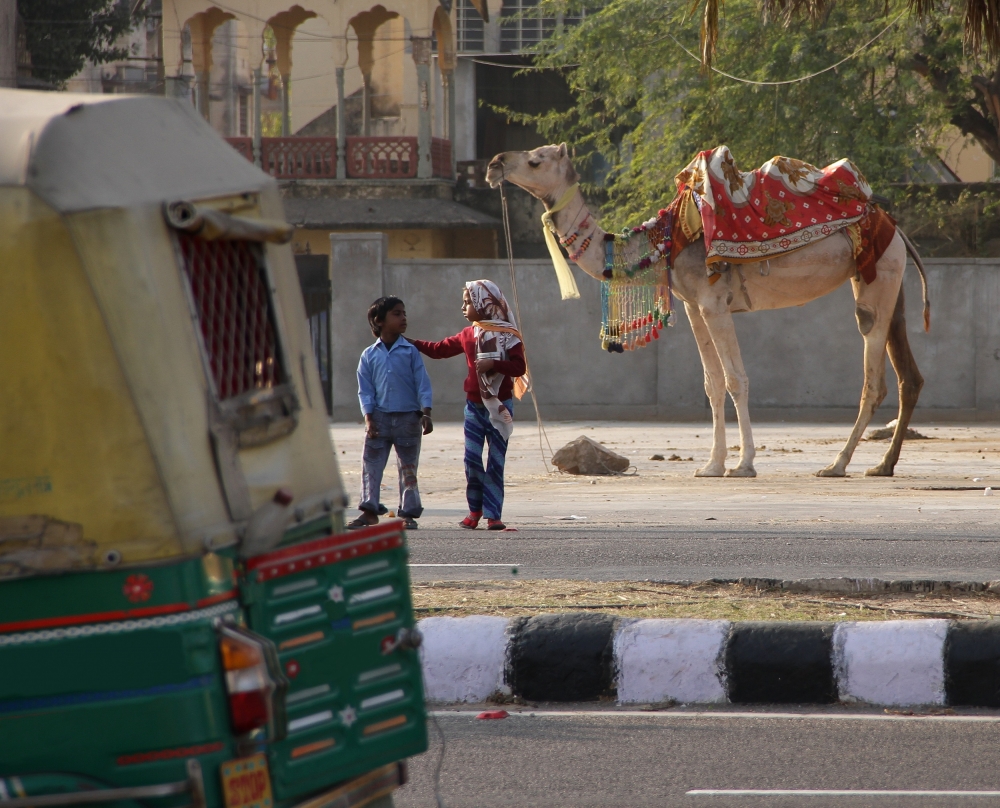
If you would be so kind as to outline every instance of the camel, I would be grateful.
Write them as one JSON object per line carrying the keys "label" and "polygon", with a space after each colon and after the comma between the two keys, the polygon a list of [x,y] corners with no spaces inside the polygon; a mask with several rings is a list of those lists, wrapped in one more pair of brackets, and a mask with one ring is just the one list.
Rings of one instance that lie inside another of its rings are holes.
{"label": "camel", "polygon": [[[749,385],[733,323],[733,313],[799,306],[830,293],[850,279],[856,303],[856,322],[864,340],[864,382],[858,415],[850,436],[832,464],[815,473],[822,477],[844,477],[857,445],[876,410],[887,394],[884,357],[887,352],[898,378],[899,409],[892,440],[881,462],[864,472],[868,476],[892,476],[910,419],[924,381],[916,365],[907,339],[902,281],[908,250],[913,258],[922,279],[925,328],[929,326],[929,304],[924,266],[909,240],[898,227],[891,243],[877,263],[877,278],[869,285],[859,278],[848,235],[836,234],[763,263],[737,265],[712,286],[708,280],[705,243],[699,238],[678,254],[672,269],[673,292],[682,301],[696,341],[704,369],[705,389],[712,409],[713,437],[709,462],[694,473],[699,477],[755,477],[755,451],[748,406]],[[578,180],[564,143],[522,152],[504,152],[494,157],[488,166],[487,179],[493,188],[505,180],[522,188],[551,209]],[[605,267],[604,231],[590,215],[591,243],[574,261],[587,274],[602,281]],[[555,229],[561,237],[574,232],[590,213],[579,189],[575,198],[552,216]],[[727,447],[724,404],[727,390],[735,405],[740,436],[739,463],[726,470]]]}

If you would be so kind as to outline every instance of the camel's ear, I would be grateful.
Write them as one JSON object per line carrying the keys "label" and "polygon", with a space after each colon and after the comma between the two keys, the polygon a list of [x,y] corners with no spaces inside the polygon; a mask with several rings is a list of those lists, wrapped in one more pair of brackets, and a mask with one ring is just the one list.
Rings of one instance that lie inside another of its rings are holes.
{"label": "camel's ear", "polygon": [[567,156],[567,146],[565,142],[564,142],[559,145],[558,155],[559,159]]}

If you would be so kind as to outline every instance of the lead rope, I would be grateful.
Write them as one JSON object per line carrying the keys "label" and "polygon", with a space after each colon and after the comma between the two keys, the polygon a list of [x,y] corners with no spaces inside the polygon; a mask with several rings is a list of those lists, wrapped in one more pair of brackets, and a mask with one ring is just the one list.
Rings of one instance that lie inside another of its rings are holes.
{"label": "lead rope", "polygon": [[523,321],[520,314],[515,272],[512,251],[511,233],[505,185],[505,179],[501,180],[500,186],[502,205],[502,215],[508,261],[517,322],[522,325],[521,340],[524,348],[526,369],[529,380],[528,392],[530,393],[536,416],[536,422],[538,430],[539,446],[540,453],[547,473],[552,473],[544,451],[543,440],[548,447],[550,457],[554,454],[545,429],[535,394],[528,362],[528,353],[523,330]]}

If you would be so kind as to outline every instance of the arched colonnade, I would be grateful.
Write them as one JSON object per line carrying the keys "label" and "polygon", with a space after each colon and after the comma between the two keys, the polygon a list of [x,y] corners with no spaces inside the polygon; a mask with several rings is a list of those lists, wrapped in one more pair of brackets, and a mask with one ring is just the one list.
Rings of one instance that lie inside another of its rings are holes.
{"label": "arched colonnade", "polygon": [[[163,0],[163,59],[169,94],[189,99],[222,135],[251,137],[255,158],[260,161],[261,136],[336,135],[337,145],[337,177],[345,177],[345,145],[348,134],[417,136],[419,142],[418,177],[430,177],[433,110],[432,72],[440,74],[443,130],[437,134],[450,141],[455,130],[454,88],[455,40],[450,15],[434,0],[227,0]],[[437,45],[437,71],[432,71],[433,43]]]}

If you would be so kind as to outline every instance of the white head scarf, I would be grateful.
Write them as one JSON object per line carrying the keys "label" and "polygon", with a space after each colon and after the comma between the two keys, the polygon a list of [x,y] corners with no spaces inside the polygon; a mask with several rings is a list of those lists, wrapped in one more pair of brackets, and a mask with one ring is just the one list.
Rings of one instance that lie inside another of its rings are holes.
{"label": "white head scarf", "polygon": [[[474,332],[477,348],[477,358],[490,358],[502,361],[508,359],[508,350],[521,342],[519,331],[507,300],[495,283],[489,280],[483,279],[465,283],[476,311],[485,318],[476,322]],[[497,397],[505,375],[498,372],[478,374],[479,388],[483,403],[489,411],[491,423],[506,441],[513,432],[513,423],[511,413]]]}

